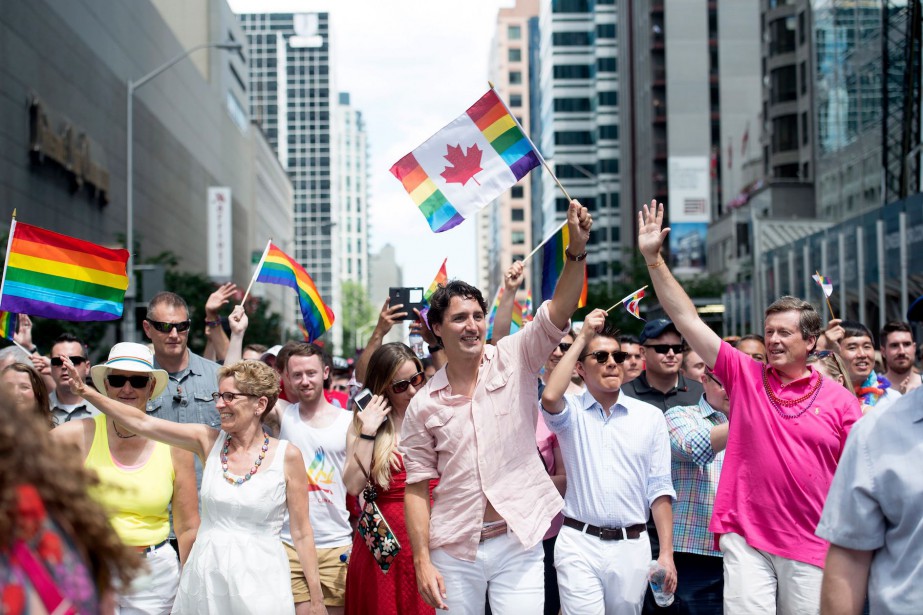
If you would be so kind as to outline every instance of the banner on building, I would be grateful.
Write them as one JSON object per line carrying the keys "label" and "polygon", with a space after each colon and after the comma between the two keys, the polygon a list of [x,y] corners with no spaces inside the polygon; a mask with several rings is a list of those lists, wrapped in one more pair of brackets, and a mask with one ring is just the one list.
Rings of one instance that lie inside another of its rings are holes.
{"label": "banner on building", "polygon": [[231,189],[227,187],[208,187],[208,277],[226,280],[232,276],[233,264],[232,235],[232,210]]}

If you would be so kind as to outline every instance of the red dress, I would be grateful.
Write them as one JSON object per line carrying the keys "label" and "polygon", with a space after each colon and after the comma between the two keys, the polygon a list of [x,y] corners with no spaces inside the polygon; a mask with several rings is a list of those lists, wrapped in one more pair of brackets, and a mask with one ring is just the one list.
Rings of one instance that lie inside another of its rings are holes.
{"label": "red dress", "polygon": [[[410,539],[407,532],[404,515],[404,496],[406,481],[406,474],[402,461],[399,471],[392,470],[391,486],[387,491],[377,487],[378,495],[376,502],[381,512],[402,547],[386,574],[382,572],[363,539],[355,531],[353,545],[348,564],[345,601],[345,611],[347,615],[433,615],[436,611],[424,602],[417,589]],[[431,480],[430,493],[437,482]]]}

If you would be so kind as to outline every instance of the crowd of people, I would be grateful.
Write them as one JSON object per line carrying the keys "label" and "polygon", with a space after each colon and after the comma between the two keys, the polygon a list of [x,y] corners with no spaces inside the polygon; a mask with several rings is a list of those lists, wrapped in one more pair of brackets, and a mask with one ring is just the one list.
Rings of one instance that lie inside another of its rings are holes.
{"label": "crowd of people", "polygon": [[[570,242],[555,292],[519,332],[509,334],[513,302],[525,274],[521,261],[508,267],[491,339],[487,341],[487,306],[480,289],[455,279],[438,287],[423,315],[385,301],[372,337],[350,371],[334,364],[320,345],[301,341],[273,347],[245,342],[249,318],[237,305],[221,327],[221,312],[237,291],[232,283],[219,287],[203,307],[208,346],[203,357],[187,347],[192,313],[181,296],[164,291],[151,299],[142,327],[150,344],[119,342],[94,366],[85,340],[64,333],[43,354],[33,347],[28,316],[21,316],[16,345],[0,350],[0,613],[278,613],[423,614],[447,611],[476,615],[670,613],[913,613],[922,605],[923,481],[917,473],[923,422],[917,351],[910,322],[887,322],[876,338],[864,323],[835,319],[825,324],[810,302],[783,296],[766,308],[764,332],[723,340],[705,323],[663,259],[663,206],[653,202],[639,213],[638,245],[666,318],[650,319],[637,337],[621,334],[594,308],[576,331],[570,324],[580,298],[592,215],[575,201],[566,213]],[[389,330],[407,318],[429,347],[425,359],[403,343],[382,343]],[[914,304],[907,319],[923,320],[922,299]]]}

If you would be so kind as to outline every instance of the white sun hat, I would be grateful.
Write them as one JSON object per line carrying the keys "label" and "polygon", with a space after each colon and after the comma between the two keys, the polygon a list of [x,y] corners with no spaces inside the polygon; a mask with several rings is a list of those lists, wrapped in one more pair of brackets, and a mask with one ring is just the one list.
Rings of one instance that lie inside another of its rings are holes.
{"label": "white sun hat", "polygon": [[155,385],[150,399],[156,399],[166,388],[168,381],[168,373],[162,369],[155,369],[153,365],[153,354],[147,346],[142,344],[129,342],[122,342],[113,346],[105,363],[93,366],[90,371],[91,378],[96,389],[106,396],[105,377],[110,370],[119,370],[144,374],[149,374],[155,379]]}

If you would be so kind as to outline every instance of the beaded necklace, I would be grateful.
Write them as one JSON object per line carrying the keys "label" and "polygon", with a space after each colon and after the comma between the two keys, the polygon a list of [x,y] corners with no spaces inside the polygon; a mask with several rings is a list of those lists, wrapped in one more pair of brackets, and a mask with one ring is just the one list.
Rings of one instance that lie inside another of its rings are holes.
{"label": "beaded necklace", "polygon": [[[771,404],[779,415],[781,417],[785,419],[793,419],[798,418],[804,414],[813,404],[819,394],[823,380],[823,376],[818,373],[818,378],[815,384],[809,391],[802,396],[796,399],[783,399],[774,393],[769,382],[767,368],[764,363],[762,370],[762,377],[764,389],[768,397]],[[808,399],[807,405],[795,414],[789,414],[783,411],[782,407],[790,408],[798,406]]]}
{"label": "beaded necklace", "polygon": [[223,471],[223,476],[228,483],[238,486],[251,479],[252,475],[256,474],[264,459],[269,447],[269,438],[268,434],[264,434],[264,442],[258,457],[249,471],[243,477],[237,476],[229,472],[228,467],[228,460],[227,456],[232,436],[228,434],[220,455],[220,458]]}

